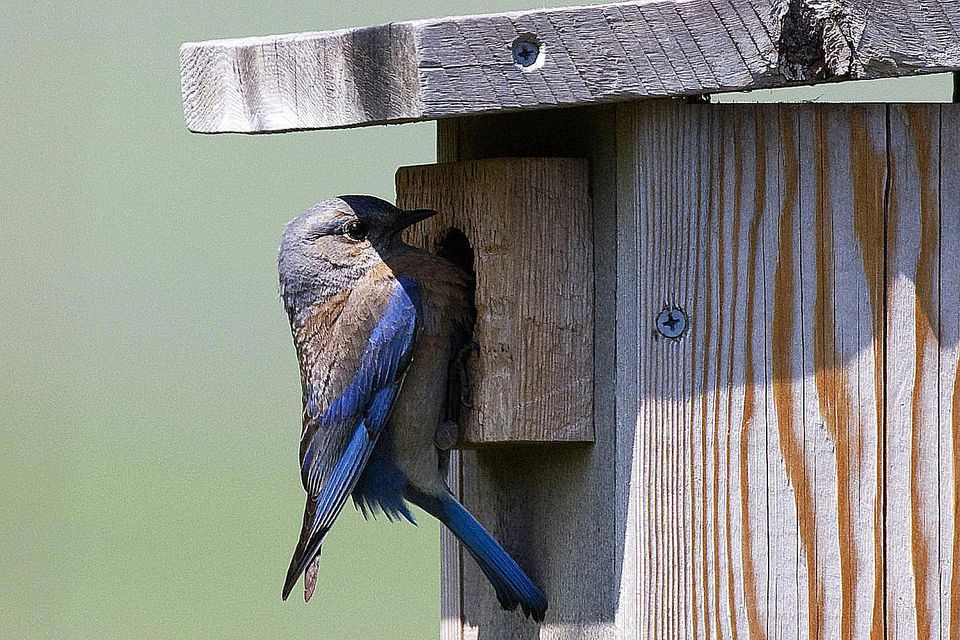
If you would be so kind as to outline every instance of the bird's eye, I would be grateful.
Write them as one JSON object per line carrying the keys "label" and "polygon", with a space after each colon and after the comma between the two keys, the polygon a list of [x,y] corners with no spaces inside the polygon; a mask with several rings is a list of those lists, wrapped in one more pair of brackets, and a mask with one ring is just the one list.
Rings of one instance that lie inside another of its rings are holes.
{"label": "bird's eye", "polygon": [[368,230],[368,226],[364,221],[356,220],[347,224],[344,228],[344,235],[345,235],[352,240],[359,242],[363,241],[367,238]]}

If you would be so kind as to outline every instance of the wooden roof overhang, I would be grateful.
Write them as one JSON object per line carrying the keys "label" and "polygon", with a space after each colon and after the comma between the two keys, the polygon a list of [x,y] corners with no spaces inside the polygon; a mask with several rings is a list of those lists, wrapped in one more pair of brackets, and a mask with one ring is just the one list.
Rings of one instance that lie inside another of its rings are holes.
{"label": "wooden roof overhang", "polygon": [[903,76],[960,69],[960,1],[918,0],[658,0],[403,22],[370,27],[184,44],[179,51],[184,112],[189,130],[202,133],[256,133],[349,127],[659,97],[684,96],[845,80]]}

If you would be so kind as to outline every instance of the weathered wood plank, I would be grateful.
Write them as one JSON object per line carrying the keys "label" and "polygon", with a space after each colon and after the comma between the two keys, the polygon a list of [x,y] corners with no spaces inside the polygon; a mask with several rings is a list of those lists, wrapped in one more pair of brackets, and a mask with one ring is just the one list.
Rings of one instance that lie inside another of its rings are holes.
{"label": "weathered wood plank", "polygon": [[[624,563],[623,545],[627,508],[620,498],[628,487],[636,415],[619,415],[618,401],[636,390],[619,387],[616,328],[617,229],[614,108],[576,109],[464,119],[440,125],[442,160],[467,160],[509,156],[584,157],[590,161],[596,291],[594,357],[594,417],[597,441],[591,446],[535,446],[456,451],[462,462],[461,499],[545,589],[550,603],[545,624],[539,627],[517,615],[501,612],[489,584],[469,557],[462,565],[462,575],[443,573],[444,593],[451,581],[460,598],[446,601],[444,629],[445,638],[587,640],[636,638],[621,610],[620,581],[635,584]],[[454,565],[449,553],[444,566]],[[455,616],[460,629],[453,629]]]}
{"label": "weathered wood plank", "polygon": [[[846,113],[845,131],[832,135],[828,129],[825,141],[847,157],[839,164],[850,169],[837,176],[834,172],[833,203],[843,218],[851,217],[863,278],[856,278],[856,305],[870,311],[860,312],[856,332],[858,344],[870,344],[871,348],[854,355],[849,344],[838,342],[838,351],[847,363],[843,401],[843,444],[847,449],[843,464],[850,472],[852,481],[847,485],[848,508],[837,508],[842,519],[841,537],[857,531],[857,540],[841,542],[842,593],[851,595],[856,605],[843,605],[840,631],[848,637],[878,640],[884,636],[883,586],[885,579],[884,554],[886,526],[884,522],[886,409],[883,402],[886,382],[884,377],[887,357],[884,296],[886,255],[885,251],[887,171],[885,157],[887,148],[885,114],[880,106],[853,106],[832,113]],[[848,271],[846,282],[838,281],[835,308],[845,313],[853,314],[850,275]],[[847,149],[832,140],[841,139],[844,132],[848,135]],[[848,258],[847,267],[858,262]]]}
{"label": "weathered wood plank", "polygon": [[[653,104],[630,107],[632,127],[621,128],[621,150],[634,160],[635,187],[622,190],[637,217],[639,351],[638,394],[641,400],[636,449],[640,468],[636,493],[639,630],[642,637],[884,638],[884,520],[885,248],[886,109],[881,106],[796,108],[771,106],[722,108]],[[678,343],[654,339],[653,317],[664,305],[685,307],[691,318],[691,332]]]}
{"label": "weathered wood plank", "polygon": [[442,255],[449,251],[449,233],[461,233],[470,246],[459,250],[467,268],[475,269],[477,321],[473,332],[480,356],[468,359],[470,408],[460,412],[460,445],[469,446],[508,442],[593,441],[593,248],[588,195],[589,169],[585,159],[507,158],[501,159],[399,168],[397,175],[398,204],[406,208],[434,208],[441,213],[407,231],[409,242]]}
{"label": "weathered wood plank", "polygon": [[[184,44],[180,52],[182,93],[187,127],[196,132],[265,132],[353,126],[654,97],[681,96],[848,79],[887,77],[960,69],[960,4],[935,0],[656,0],[561,9],[393,23],[376,27]],[[540,55],[531,52],[532,66],[515,63],[512,46],[518,38],[537,43]]]}
{"label": "weathered wood plank", "polygon": [[[604,265],[615,270],[616,329],[613,338],[616,364],[616,393],[613,399],[616,405],[616,475],[615,492],[616,519],[615,540],[622,540],[618,593],[620,594],[615,621],[616,640],[634,640],[638,637],[639,619],[639,592],[640,536],[638,497],[641,480],[640,457],[636,455],[636,440],[640,400],[638,395],[639,351],[632,344],[639,331],[637,295],[639,278],[638,262],[639,238],[634,207],[623,204],[636,202],[637,181],[613,179],[616,186],[616,238],[608,249],[614,256],[607,255],[606,259],[614,264]],[[625,140],[632,136],[635,123],[629,112],[621,107],[616,110],[616,140]],[[632,175],[635,167],[635,158],[618,144],[615,176]],[[602,266],[602,254],[598,251],[598,269]]]}
{"label": "weathered wood plank", "polygon": [[421,118],[417,69],[408,62],[415,58],[414,24],[394,23],[378,27],[186,44],[180,50],[181,86],[185,116],[190,130],[198,132],[260,132],[310,128],[332,128],[363,123],[400,122]]}
{"label": "weathered wood plank", "polygon": [[[464,551],[456,537],[445,527],[441,527],[440,534],[441,591],[440,596],[440,640],[464,640],[464,628],[462,622],[464,618],[462,592]],[[448,119],[437,124],[436,158],[438,162],[456,162],[459,158],[457,144],[459,119]],[[462,459],[459,450],[450,450],[448,454],[447,482],[452,493],[462,501]]]}
{"label": "weathered wood plank", "polygon": [[[635,160],[636,183],[620,191],[637,210],[639,353],[638,488],[632,497],[637,511],[638,616],[641,635],[654,637],[893,638],[953,638],[958,630],[957,475],[957,342],[960,331],[960,264],[955,255],[960,214],[951,172],[957,156],[956,108],[939,106],[779,107],[725,110],[709,107],[647,105],[632,107],[633,127],[621,128],[621,149]],[[650,319],[666,304],[689,309],[691,333],[667,352],[653,340]],[[750,217],[747,201],[756,203],[761,221]],[[780,178],[771,186],[758,167]],[[766,405],[762,415],[753,407],[758,396]],[[758,450],[766,456],[767,468],[756,464]]]}
{"label": "weathered wood plank", "polygon": [[939,523],[940,422],[939,373],[940,302],[939,297],[940,241],[939,164],[940,108],[913,106],[889,108],[890,170],[888,226],[887,304],[888,308],[887,333],[888,343],[886,453],[887,514],[887,622],[889,638],[947,638],[940,626],[941,613]]}
{"label": "weathered wood plank", "polygon": [[960,244],[960,182],[954,178],[960,174],[960,105],[944,105],[941,109],[940,136],[940,306],[940,374],[939,399],[940,451],[939,455],[940,527],[939,591],[942,604],[940,615],[941,638],[960,638],[960,258],[956,255]]}
{"label": "weathered wood plank", "polygon": [[[740,428],[744,401],[741,391],[730,384],[735,373],[744,371],[733,349],[718,349],[720,344],[733,344],[734,325],[742,322],[746,290],[735,283],[748,258],[740,211],[732,205],[740,196],[732,181],[724,181],[724,174],[744,159],[728,145],[734,123],[726,130],[718,112],[653,104],[633,110],[624,151],[632,160],[627,171],[637,176],[636,198],[621,205],[634,211],[638,237],[638,291],[639,411],[636,452],[641,475],[637,490],[639,631],[642,637],[684,638],[694,636],[728,636],[742,630],[742,579],[738,585],[729,559],[739,539],[739,500],[730,501],[731,486],[739,487],[739,464],[731,468],[729,452],[742,433],[734,434],[733,424]],[[692,322],[688,335],[678,342],[658,337],[653,320],[662,308],[683,308]],[[755,558],[752,547],[746,553],[748,565]],[[722,147],[730,153],[717,155]]]}
{"label": "weathered wood plank", "polygon": [[883,524],[882,406],[883,390],[883,231],[884,225],[883,162],[885,112],[881,105],[799,109],[800,213],[800,286],[804,303],[804,406],[802,440],[804,466],[790,469],[804,485],[805,500],[798,499],[803,581],[806,586],[806,630],[815,637],[881,638]]}
{"label": "weathered wood plank", "polygon": [[797,109],[785,108],[777,110],[776,132],[778,142],[767,151],[768,156],[775,150],[778,161],[775,168],[781,188],[774,203],[776,210],[773,221],[766,223],[765,241],[776,243],[764,254],[774,256],[774,264],[764,271],[771,293],[764,297],[765,316],[769,334],[764,343],[764,353],[769,349],[767,378],[771,387],[765,392],[766,446],[768,461],[768,508],[769,546],[768,587],[764,602],[767,609],[764,624],[768,638],[796,638],[808,625],[803,600],[807,592],[803,572],[801,539],[798,533],[802,516],[801,503],[807,504],[810,500],[800,500],[806,490],[802,443],[805,401],[803,368],[805,343],[802,289],[799,285],[801,270],[800,241],[802,228],[800,187],[799,118]]}
{"label": "weathered wood plank", "polygon": [[[638,615],[641,638],[735,637],[763,633],[767,578],[767,518],[750,515],[767,513],[765,396],[756,394],[754,375],[764,376],[767,283],[749,274],[762,274],[776,253],[765,249],[771,211],[776,211],[779,184],[765,177],[773,174],[779,158],[763,153],[776,139],[775,110],[720,111],[654,103],[626,110],[626,126],[621,129],[624,172],[636,175],[636,190],[620,206],[632,212],[638,232],[637,334],[639,407],[636,453],[640,470],[634,498],[637,513]],[[678,342],[658,337],[653,320],[662,308],[684,309],[691,320],[689,334]]]}
{"label": "weathered wood plank", "polygon": [[[440,640],[463,640],[464,636],[462,623],[463,611],[462,591],[464,551],[456,537],[445,527],[441,527],[440,536],[441,578],[440,609],[441,618],[440,627]],[[449,451],[447,483],[452,493],[460,499],[462,483],[461,472],[461,459],[459,451]]]}
{"label": "weathered wood plank", "polygon": [[[597,242],[596,444],[588,451],[521,450],[463,453],[461,496],[516,552],[524,552],[553,599],[547,625],[536,631],[518,618],[500,615],[483,578],[468,561],[444,581],[463,581],[446,600],[451,615],[447,638],[842,638],[954,638],[960,628],[960,536],[956,524],[960,498],[960,383],[957,378],[960,332],[960,194],[953,178],[960,153],[960,108],[952,106],[719,107],[655,102],[618,107],[615,128],[606,113],[601,126],[585,111],[491,117],[443,125],[451,153],[473,158],[505,154],[592,154]],[[673,304],[688,311],[692,325],[679,343],[655,337],[655,313]],[[574,131],[588,138],[617,133],[616,173],[608,156],[560,134]],[[572,549],[593,549],[587,559]]]}

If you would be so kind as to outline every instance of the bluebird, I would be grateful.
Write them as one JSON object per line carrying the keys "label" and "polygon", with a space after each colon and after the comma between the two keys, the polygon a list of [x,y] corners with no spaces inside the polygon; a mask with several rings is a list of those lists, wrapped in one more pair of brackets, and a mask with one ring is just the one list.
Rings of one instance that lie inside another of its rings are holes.
{"label": "bluebird", "polygon": [[515,561],[451,493],[444,479],[448,456],[441,442],[449,437],[456,395],[451,393],[459,356],[468,344],[474,320],[470,276],[446,260],[408,245],[399,236],[403,229],[436,213],[429,210],[404,211],[387,202],[370,196],[340,196],[313,206],[287,225],[282,236],[278,264],[281,297],[290,322],[300,366],[303,410],[300,447],[301,481],[307,495],[301,532],[281,593],[285,601],[300,577],[304,575],[304,598],[308,602],[315,590],[321,545],[350,495],[365,517],[382,512],[388,519],[414,521],[408,502],[437,518],[457,536],[492,584],[502,608],[513,611],[519,605],[525,614],[542,622],[547,606],[546,597]]}

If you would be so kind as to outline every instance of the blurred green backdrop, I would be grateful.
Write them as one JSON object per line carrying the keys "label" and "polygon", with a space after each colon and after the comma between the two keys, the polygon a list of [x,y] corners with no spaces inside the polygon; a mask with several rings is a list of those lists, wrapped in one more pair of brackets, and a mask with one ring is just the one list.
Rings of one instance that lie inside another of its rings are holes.
{"label": "blurred green backdrop", "polygon": [[[275,259],[280,229],[297,212],[330,194],[360,192],[392,198],[395,167],[434,161],[433,124],[268,136],[198,136],[187,133],[181,116],[177,51],[182,41],[363,25],[392,20],[544,6],[531,0],[344,2],[231,2],[185,3],[134,1],[108,3],[20,2],[7,6],[0,28],[0,110],[5,128],[0,156],[0,531],[0,638],[437,638],[438,629],[438,526],[428,517],[418,527],[365,522],[348,508],[325,546],[318,595],[310,605],[279,601],[280,584],[299,528],[302,500],[296,461],[300,411],[297,367],[286,321],[276,295]],[[949,95],[948,83],[942,79],[924,89],[933,100]]]}

